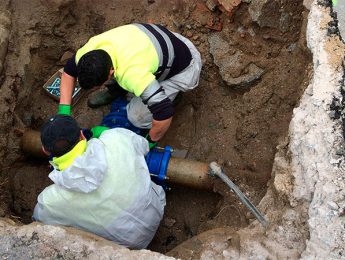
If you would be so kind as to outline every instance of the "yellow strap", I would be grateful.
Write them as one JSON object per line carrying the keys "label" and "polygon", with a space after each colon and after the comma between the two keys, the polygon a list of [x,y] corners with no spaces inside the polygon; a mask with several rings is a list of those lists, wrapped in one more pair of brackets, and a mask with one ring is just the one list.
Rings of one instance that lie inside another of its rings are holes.
{"label": "yellow strap", "polygon": [[85,140],[81,140],[71,151],[59,157],[54,157],[53,160],[53,164],[61,171],[67,168],[72,164],[76,157],[81,155],[86,151],[87,145],[87,141]]}

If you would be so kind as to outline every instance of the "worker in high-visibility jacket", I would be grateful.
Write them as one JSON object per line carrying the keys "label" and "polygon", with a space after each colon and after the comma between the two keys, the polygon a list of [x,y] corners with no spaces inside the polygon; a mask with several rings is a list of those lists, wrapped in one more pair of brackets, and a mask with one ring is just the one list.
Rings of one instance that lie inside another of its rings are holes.
{"label": "worker in high-visibility jacket", "polygon": [[57,115],[50,118],[43,127],[41,133],[41,139],[44,151],[52,157],[51,164],[54,169],[48,176],[54,183],[43,190],[38,197],[38,202],[34,210],[33,219],[48,224],[69,226],[88,231],[127,247],[137,249],[145,248],[153,238],[163,216],[165,204],[165,193],[162,188],[151,181],[149,171],[144,157],[149,150],[148,143],[146,139],[124,128],[116,128],[103,131],[99,138],[92,138],[87,142],[77,123],[72,117],[65,115]]}
{"label": "worker in high-visibility jacket", "polygon": [[179,92],[183,92],[193,89],[198,85],[202,64],[200,54],[194,45],[189,40],[177,33],[173,33],[161,25],[149,24],[131,24],[121,26],[90,38],[88,42],[76,52],[74,56],[66,62],[62,76],[60,89],[61,95],[59,109],[59,114],[70,114],[72,94],[77,78],[81,88],[88,89],[105,84],[109,89],[89,99],[88,104],[92,108],[111,103],[114,98],[125,91],[135,95],[127,106],[128,118],[133,125],[140,128],[149,129],[149,140],[156,142],[166,133],[171,123],[174,112],[174,106],[173,102]]}

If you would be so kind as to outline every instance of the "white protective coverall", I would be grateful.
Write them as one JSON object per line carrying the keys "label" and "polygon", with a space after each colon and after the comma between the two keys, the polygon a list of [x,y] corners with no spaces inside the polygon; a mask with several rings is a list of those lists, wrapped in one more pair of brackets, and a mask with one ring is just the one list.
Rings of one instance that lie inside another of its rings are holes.
{"label": "white protective coverall", "polygon": [[165,204],[165,193],[163,189],[152,182],[144,156],[149,150],[147,140],[126,129],[117,128],[104,131],[99,139],[93,138],[88,142],[86,151],[75,159],[69,167],[62,171],[55,169],[50,173],[49,178],[55,183],[43,190],[38,197],[38,202],[34,210],[33,218],[46,224],[70,226],[88,231],[127,247],[137,249],[146,248],[153,238],[163,216]]}

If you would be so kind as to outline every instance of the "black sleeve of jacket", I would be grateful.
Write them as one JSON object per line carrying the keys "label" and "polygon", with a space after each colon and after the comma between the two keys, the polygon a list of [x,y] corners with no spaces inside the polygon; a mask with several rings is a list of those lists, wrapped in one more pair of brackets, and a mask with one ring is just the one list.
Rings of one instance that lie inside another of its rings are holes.
{"label": "black sleeve of jacket", "polygon": [[173,116],[174,114],[174,107],[172,102],[169,98],[165,98],[165,99],[159,102],[152,105],[148,106],[149,109],[153,115],[153,119],[159,121],[161,121],[169,118]]}
{"label": "black sleeve of jacket", "polygon": [[73,77],[77,78],[78,73],[77,70],[77,66],[75,62],[75,55],[74,55],[69,59],[68,59],[64,67],[64,72]]}

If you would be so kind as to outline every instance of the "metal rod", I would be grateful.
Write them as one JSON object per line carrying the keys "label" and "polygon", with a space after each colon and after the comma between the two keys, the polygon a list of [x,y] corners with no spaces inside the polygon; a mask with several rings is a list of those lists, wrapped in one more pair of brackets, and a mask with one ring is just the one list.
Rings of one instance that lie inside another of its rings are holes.
{"label": "metal rod", "polygon": [[259,211],[249,200],[233,182],[224,174],[220,166],[215,162],[211,162],[209,166],[210,170],[209,174],[212,176],[217,176],[225,182],[234,192],[244,204],[254,215],[265,228],[268,226],[268,222],[264,217]]}

